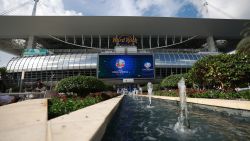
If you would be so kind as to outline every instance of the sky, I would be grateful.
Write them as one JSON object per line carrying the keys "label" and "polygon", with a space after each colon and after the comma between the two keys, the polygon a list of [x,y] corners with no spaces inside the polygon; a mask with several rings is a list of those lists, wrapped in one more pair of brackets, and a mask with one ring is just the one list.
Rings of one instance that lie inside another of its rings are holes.
{"label": "sky", "polygon": [[[41,16],[96,16],[146,16],[169,17],[175,17],[198,18],[208,18],[231,19],[250,19],[250,0],[39,0],[37,7],[36,15]],[[34,4],[34,0],[0,0],[0,15],[31,15],[33,6]],[[10,59],[14,56],[0,51],[0,66],[5,66]]]}

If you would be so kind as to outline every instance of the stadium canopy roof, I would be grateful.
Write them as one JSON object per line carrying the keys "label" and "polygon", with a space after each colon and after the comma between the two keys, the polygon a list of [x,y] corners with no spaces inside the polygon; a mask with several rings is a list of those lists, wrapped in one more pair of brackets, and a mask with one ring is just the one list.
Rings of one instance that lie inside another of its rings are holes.
{"label": "stadium canopy roof", "polygon": [[155,17],[128,17],[124,16],[120,17],[114,16],[0,16],[0,38],[6,38],[27,37],[27,35],[45,36],[50,35],[55,35],[59,36],[68,35],[122,35],[126,34],[131,35],[172,35],[181,36],[179,35],[188,36],[199,35],[204,37],[210,35],[221,37],[234,37],[239,38],[242,30],[246,28],[246,25],[250,23],[250,20],[215,19],[184,18]]}

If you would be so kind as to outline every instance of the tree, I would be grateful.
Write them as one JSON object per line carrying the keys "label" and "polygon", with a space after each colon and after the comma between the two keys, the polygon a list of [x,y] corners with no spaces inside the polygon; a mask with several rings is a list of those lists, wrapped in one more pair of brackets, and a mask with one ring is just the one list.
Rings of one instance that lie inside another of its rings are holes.
{"label": "tree", "polygon": [[239,87],[243,85],[247,85],[248,82],[249,84],[250,76],[250,57],[249,55],[237,54],[230,55],[226,54],[220,54],[222,55],[208,56],[196,62],[189,73],[190,73],[190,79],[195,83],[204,87],[219,87],[223,89],[224,90],[234,89],[235,87]]}
{"label": "tree", "polygon": [[0,90],[1,92],[5,92],[6,88],[5,82],[4,82],[6,77],[7,71],[5,67],[1,67],[0,70]]}
{"label": "tree", "polygon": [[177,88],[177,85],[179,81],[180,81],[182,77],[186,79],[185,83],[187,86],[191,86],[190,80],[189,82],[188,79],[189,81],[189,77],[187,73],[183,74],[177,74],[168,76],[165,78],[164,78],[160,84],[161,87],[176,88]]}
{"label": "tree", "polygon": [[238,54],[249,55],[250,55],[250,23],[246,23],[244,26],[246,27],[241,31],[240,35],[244,37],[238,44],[236,50]]}
{"label": "tree", "polygon": [[236,50],[238,54],[249,55],[250,55],[250,36],[243,38],[238,44]]}

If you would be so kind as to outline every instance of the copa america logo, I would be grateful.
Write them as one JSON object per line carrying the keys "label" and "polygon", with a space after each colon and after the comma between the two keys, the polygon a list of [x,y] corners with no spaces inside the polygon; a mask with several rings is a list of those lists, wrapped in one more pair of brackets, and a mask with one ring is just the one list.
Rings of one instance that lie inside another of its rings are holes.
{"label": "copa america logo", "polygon": [[117,59],[116,62],[116,67],[120,69],[124,67],[125,65],[125,61],[122,59]]}
{"label": "copa america logo", "polygon": [[148,69],[151,67],[151,63],[147,62],[145,62],[144,65],[145,68]]}

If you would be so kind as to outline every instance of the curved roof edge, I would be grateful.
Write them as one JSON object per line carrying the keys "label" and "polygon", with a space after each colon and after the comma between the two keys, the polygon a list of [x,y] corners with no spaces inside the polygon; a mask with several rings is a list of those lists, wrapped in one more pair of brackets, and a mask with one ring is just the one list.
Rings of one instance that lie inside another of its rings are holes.
{"label": "curved roof edge", "polygon": [[189,18],[180,18],[158,17],[132,17],[120,16],[122,17],[114,16],[0,16],[0,37],[4,38],[5,37],[12,38],[17,37],[21,37],[29,35],[44,36],[49,34],[61,36],[66,35],[111,35],[125,34],[138,35],[179,35],[188,36],[197,35],[206,36],[210,35],[226,37],[240,37],[241,30],[245,29],[247,24],[250,23],[250,20],[230,19],[211,19]]}

